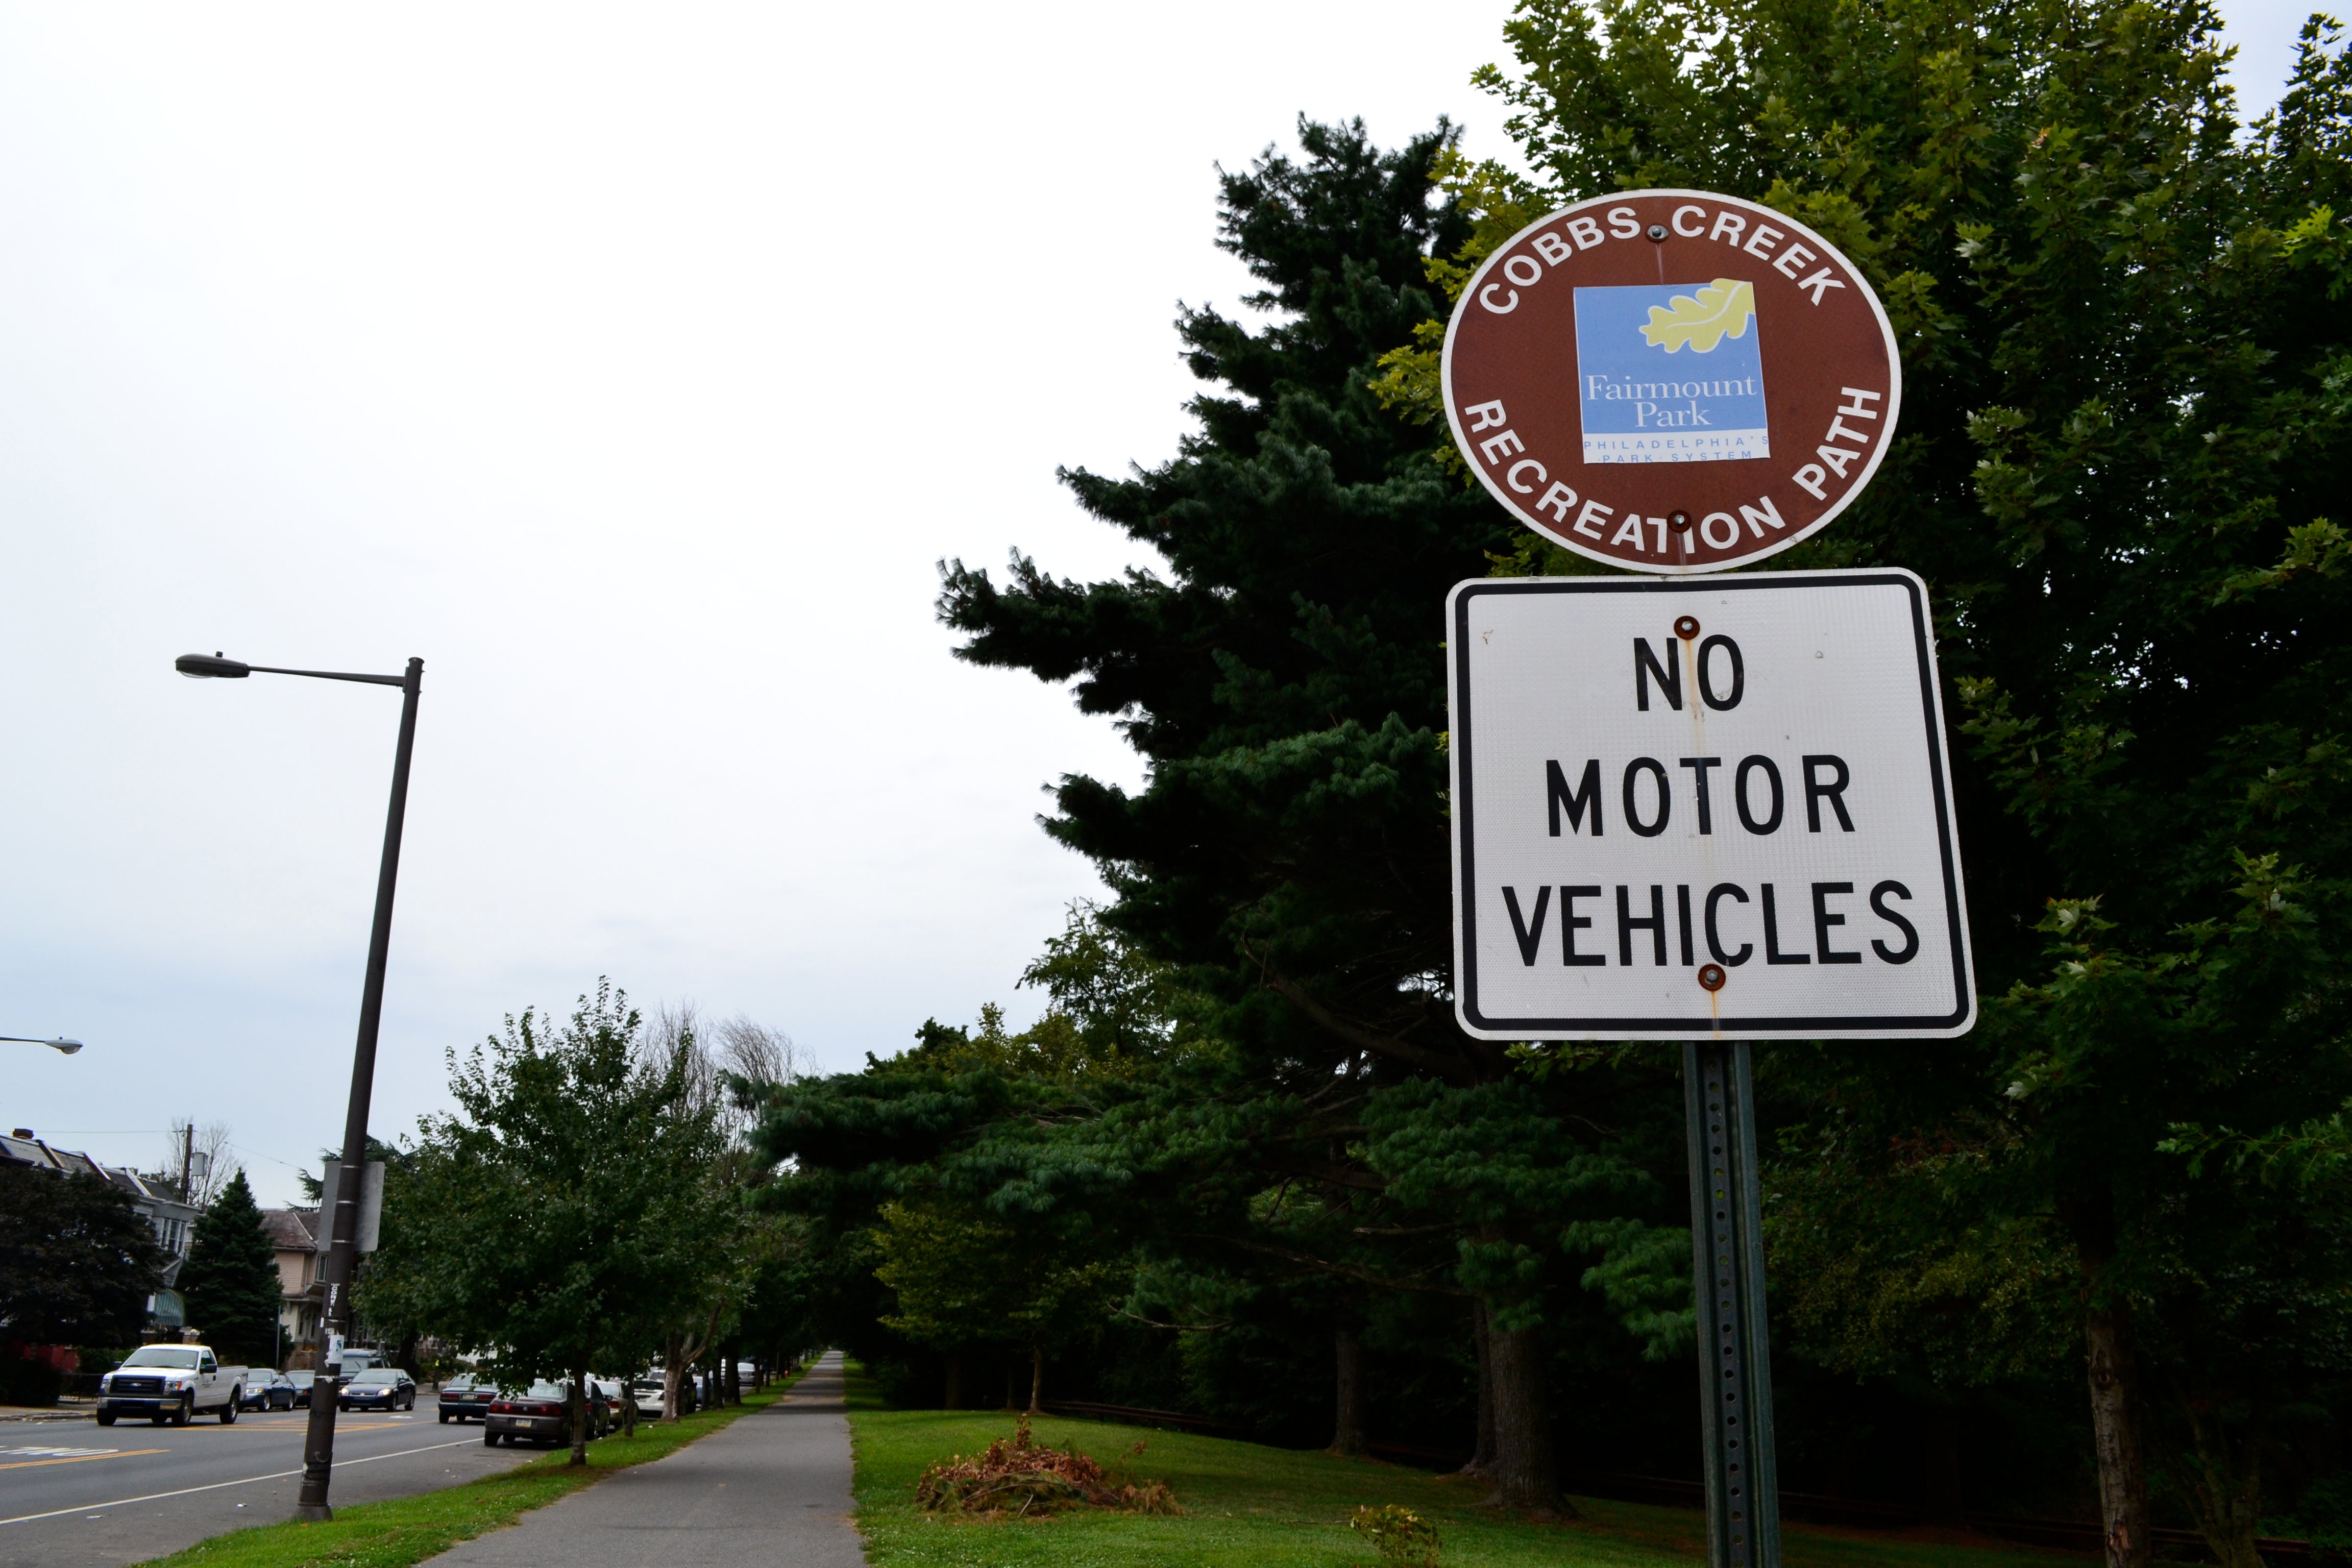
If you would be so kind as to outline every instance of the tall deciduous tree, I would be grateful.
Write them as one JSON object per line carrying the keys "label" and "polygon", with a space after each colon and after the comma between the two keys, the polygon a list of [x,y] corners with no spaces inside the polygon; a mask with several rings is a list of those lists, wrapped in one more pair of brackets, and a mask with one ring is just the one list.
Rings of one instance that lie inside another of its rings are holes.
{"label": "tall deciduous tree", "polygon": [[[1872,489],[1839,525],[1784,557],[1788,565],[1901,563],[1930,579],[1950,694],[1977,955],[1995,1002],[1973,1039],[1915,1053],[1790,1053],[1814,1096],[1811,1148],[1862,1164],[1839,1203],[1937,1185],[1937,1222],[1969,1232],[1910,1255],[2017,1272],[1984,1305],[2013,1310],[2055,1261],[2070,1271],[2112,1564],[2149,1561],[2149,1460],[2167,1468],[2221,1562],[2252,1568],[2263,1458],[2295,1378],[2346,1366],[2344,1253],[2323,1217],[2221,1162],[2196,1172],[2160,1147],[2174,1121],[2291,1128],[2352,1089],[2346,1037],[2347,823],[2347,535],[2331,517],[2352,439],[2352,279],[2341,212],[2351,191],[2352,65],[2316,23],[2280,110],[2242,134],[2205,0],[2033,0],[1991,6],[1926,0],[1522,0],[1507,30],[1519,68],[1483,79],[1507,100],[1531,175],[1456,164],[1452,181],[1478,233],[1436,271],[1447,284],[1522,223],[1562,201],[1647,185],[1716,188],[1767,202],[1823,231],[1873,276],[1903,342],[1905,424]],[[1391,356],[1390,395],[1433,416],[1436,313],[1415,347]],[[1557,553],[1523,540],[1519,569],[1559,568]]]}
{"label": "tall deciduous tree", "polygon": [[665,1334],[723,1292],[722,1279],[740,1268],[741,1206],[716,1175],[724,1143],[714,1130],[712,1106],[688,1093],[692,1065],[681,1050],[642,1052],[641,1021],[622,994],[603,984],[555,1027],[529,1009],[462,1062],[450,1052],[451,1090],[458,1112],[425,1121],[396,1235],[389,1234],[360,1295],[363,1310],[417,1322],[452,1342],[494,1349],[493,1373],[508,1384],[563,1377],[572,1384],[574,1463],[585,1463],[582,1378],[595,1367],[647,1365]]}
{"label": "tall deciduous tree", "polygon": [[277,1348],[277,1324],[282,1302],[282,1283],[272,1246],[242,1168],[230,1175],[196,1225],[189,1255],[176,1280],[192,1322],[200,1326],[223,1362],[268,1364]]}

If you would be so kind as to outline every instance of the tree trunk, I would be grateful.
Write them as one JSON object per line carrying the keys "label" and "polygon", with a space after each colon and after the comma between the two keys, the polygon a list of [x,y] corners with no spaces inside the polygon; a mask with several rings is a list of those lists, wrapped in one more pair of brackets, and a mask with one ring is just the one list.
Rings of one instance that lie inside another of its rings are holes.
{"label": "tree trunk", "polygon": [[1507,1329],[1489,1321],[1490,1357],[1494,1373],[1494,1401],[1496,1451],[1491,1475],[1497,1488],[1488,1505],[1526,1510],[1539,1518],[1575,1517],[1559,1492],[1545,1394],[1547,1376],[1538,1329]]}
{"label": "tree trunk", "polygon": [[2120,1309],[2092,1309],[2086,1313],[2087,1368],[2107,1568],[2147,1568],[2152,1560],[2144,1444],[2140,1423],[2141,1412],[2126,1322]]}
{"label": "tree trunk", "polygon": [[[2224,1415],[2231,1400],[2207,1393],[2183,1398],[2194,1448],[2194,1480],[2187,1489],[2192,1515],[2221,1568],[2264,1568],[2255,1543],[2260,1523],[2261,1461],[2266,1435],[2263,1406],[2253,1402],[2244,1436],[2233,1446]],[[2167,1465],[2168,1471],[2189,1471],[2189,1465]]]}
{"label": "tree trunk", "polygon": [[731,1405],[740,1405],[742,1394],[738,1350],[731,1344],[724,1351],[723,1384],[725,1391],[725,1402]]}
{"label": "tree trunk", "polygon": [[709,1347],[719,1323],[721,1307],[714,1303],[699,1334],[691,1337],[674,1331],[667,1337],[664,1355],[664,1418],[675,1420],[679,1416],[678,1398],[682,1382],[691,1372],[695,1363]]}
{"label": "tree trunk", "polygon": [[1005,1364],[1005,1392],[1003,1408],[1005,1412],[1016,1412],[1019,1407],[1017,1390],[1018,1363],[1008,1355]]}
{"label": "tree trunk", "polygon": [[1927,1471],[1931,1515],[1937,1522],[1957,1527],[1965,1525],[1966,1512],[1961,1476],[1961,1446],[1958,1413],[1952,1406],[1939,1403],[1929,1405],[1923,1415],[1922,1451]]}
{"label": "tree trunk", "polygon": [[623,1394],[621,1414],[622,1434],[625,1440],[633,1438],[636,1413],[636,1384],[639,1374],[633,1372],[622,1379]]}
{"label": "tree trunk", "polygon": [[1488,1316],[1484,1300],[1472,1300],[1472,1323],[1475,1359],[1475,1429],[1474,1454],[1460,1472],[1467,1477],[1488,1478],[1492,1475],[1496,1451],[1496,1432],[1492,1352]]}
{"label": "tree trunk", "polygon": [[1043,1368],[1044,1361],[1042,1344],[1033,1344],[1031,1348],[1032,1368],[1032,1382],[1027,1413],[1033,1416],[1041,1415]]}
{"label": "tree trunk", "polygon": [[683,1336],[674,1332],[666,1337],[663,1362],[663,1419],[674,1421],[680,1417],[680,1384],[685,1370],[681,1361]]}
{"label": "tree trunk", "polygon": [[586,1458],[588,1410],[584,1394],[584,1371],[575,1368],[572,1376],[569,1393],[571,1421],[572,1452],[570,1463],[573,1466],[585,1466]]}
{"label": "tree trunk", "polygon": [[1339,1457],[1360,1457],[1366,1450],[1362,1348],[1352,1325],[1342,1325],[1335,1331],[1336,1395],[1335,1400],[1335,1435],[1327,1452]]}
{"label": "tree trunk", "polygon": [[961,1395],[961,1358],[960,1352],[951,1352],[946,1356],[944,1408],[951,1411],[960,1407]]}

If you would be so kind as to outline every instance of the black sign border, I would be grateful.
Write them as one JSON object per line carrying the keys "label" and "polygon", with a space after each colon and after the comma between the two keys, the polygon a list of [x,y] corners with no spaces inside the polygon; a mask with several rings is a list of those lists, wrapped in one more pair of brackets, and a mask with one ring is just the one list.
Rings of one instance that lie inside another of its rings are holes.
{"label": "black sign border", "polygon": [[[1960,1034],[1973,1026],[1976,1002],[1942,729],[1942,712],[1923,583],[1906,570],[1865,569],[1859,571],[1664,578],[1471,579],[1457,584],[1450,595],[1449,748],[1454,771],[1450,809],[1455,860],[1455,1012],[1463,1028],[1477,1037],[1496,1038],[1706,1038],[1733,1036],[1798,1038],[1850,1037],[1864,1033],[1893,1037]],[[1958,1009],[1944,1015],[1765,1017],[1727,1021],[1710,1016],[1489,1019],[1475,1007],[1477,952],[1473,808],[1475,767],[1469,705],[1470,604],[1484,595],[1691,594],[1811,586],[1843,587],[1899,584],[1908,595],[1929,758]]]}

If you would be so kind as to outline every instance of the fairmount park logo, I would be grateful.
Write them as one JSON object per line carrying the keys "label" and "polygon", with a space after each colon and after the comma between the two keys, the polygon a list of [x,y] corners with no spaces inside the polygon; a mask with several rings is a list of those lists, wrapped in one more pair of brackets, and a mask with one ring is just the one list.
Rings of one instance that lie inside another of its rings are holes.
{"label": "fairmount park logo", "polygon": [[1753,289],[1748,281],[1717,278],[1707,284],[1577,288],[1574,296],[1583,457],[1587,463],[1703,461],[1767,458],[1769,454]]}

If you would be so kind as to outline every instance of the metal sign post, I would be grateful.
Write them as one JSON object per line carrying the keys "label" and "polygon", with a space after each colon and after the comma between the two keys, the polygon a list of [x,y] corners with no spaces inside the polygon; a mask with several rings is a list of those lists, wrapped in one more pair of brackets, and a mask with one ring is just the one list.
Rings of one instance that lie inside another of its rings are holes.
{"label": "metal sign post", "polygon": [[1750,1045],[1743,1040],[1685,1043],[1683,1055],[1692,1207],[1692,1225],[1710,1563],[1724,1568],[1780,1568],[1779,1515],[1750,1055]]}

